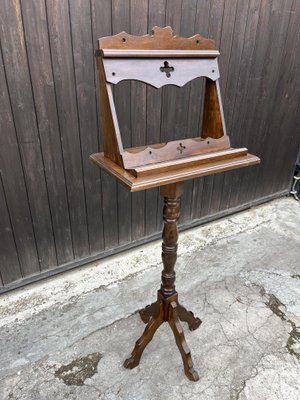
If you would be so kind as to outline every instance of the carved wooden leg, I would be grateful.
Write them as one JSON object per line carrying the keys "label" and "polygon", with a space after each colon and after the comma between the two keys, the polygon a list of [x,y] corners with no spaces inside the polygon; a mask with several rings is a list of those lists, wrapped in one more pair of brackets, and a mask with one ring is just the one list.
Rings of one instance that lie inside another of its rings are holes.
{"label": "carved wooden leg", "polygon": [[124,367],[129,368],[133,368],[138,365],[143,352],[148,343],[151,341],[155,332],[164,321],[168,321],[175,337],[176,343],[180,351],[183,361],[186,376],[192,381],[196,381],[200,378],[194,369],[190,351],[186,342],[180,320],[188,322],[190,330],[195,330],[201,325],[201,319],[194,317],[193,313],[188,311],[178,303],[178,296],[175,287],[175,273],[174,269],[177,257],[177,243],[178,235],[177,222],[179,218],[180,210],[180,199],[183,189],[183,183],[178,183],[161,187],[160,193],[164,198],[163,218],[164,222],[164,226],[162,236],[163,241],[162,246],[162,256],[163,266],[161,287],[158,293],[158,300],[150,305],[147,306],[139,312],[143,322],[147,323],[144,333],[136,343],[130,357],[124,363]]}
{"label": "carved wooden leg", "polygon": [[180,320],[188,323],[189,328],[191,331],[195,330],[201,325],[202,321],[198,318],[194,316],[193,312],[189,311],[183,306],[180,304],[178,304],[177,308],[178,316]]}
{"label": "carved wooden leg", "polygon": [[151,341],[156,331],[159,327],[164,321],[164,312],[162,302],[160,305],[160,312],[157,317],[151,318],[146,327],[142,336],[138,339],[132,352],[130,358],[126,359],[124,363],[124,367],[132,369],[138,365],[143,352],[148,343]]}
{"label": "carved wooden leg", "polygon": [[179,320],[178,313],[178,306],[176,302],[172,301],[169,307],[170,316],[168,321],[171,328],[174,334],[177,346],[181,354],[184,366],[184,370],[187,377],[192,381],[198,381],[199,379],[198,373],[194,370],[193,363],[190,350],[187,344],[184,336],[183,329]]}
{"label": "carved wooden leg", "polygon": [[157,301],[149,305],[148,305],[143,309],[139,311],[140,316],[141,318],[144,323],[148,323],[151,318],[151,317],[155,317],[159,314],[160,310],[160,303]]}

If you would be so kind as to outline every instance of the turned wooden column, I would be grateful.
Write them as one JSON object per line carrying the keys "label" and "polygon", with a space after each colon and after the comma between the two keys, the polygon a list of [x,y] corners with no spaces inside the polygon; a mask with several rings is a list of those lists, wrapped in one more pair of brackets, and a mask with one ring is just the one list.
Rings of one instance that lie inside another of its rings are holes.
{"label": "turned wooden column", "polygon": [[177,257],[177,249],[178,231],[177,224],[180,213],[180,197],[183,192],[183,183],[181,182],[161,187],[160,193],[164,198],[163,218],[164,224],[162,235],[162,256],[163,266],[161,287],[158,291],[157,301],[147,306],[139,312],[142,320],[147,325],[141,337],[137,340],[134,348],[129,358],[125,360],[124,365],[127,368],[134,368],[139,364],[142,354],[147,345],[152,339],[156,331],[163,322],[168,322],[174,335],[177,346],[181,354],[184,366],[184,370],[187,377],[192,381],[196,381],[200,378],[194,368],[190,350],[186,342],[180,321],[187,322],[190,330],[195,330],[200,326],[201,320],[195,317],[193,313],[180,304],[178,300],[178,295],[175,289],[175,273],[174,269]]}
{"label": "turned wooden column", "polygon": [[175,285],[175,273],[174,269],[177,258],[177,251],[178,231],[177,224],[180,214],[180,197],[183,192],[183,183],[181,182],[161,187],[160,193],[164,198],[163,217],[164,225],[162,235],[162,257],[163,265],[161,290],[161,294],[166,298],[176,294]]}

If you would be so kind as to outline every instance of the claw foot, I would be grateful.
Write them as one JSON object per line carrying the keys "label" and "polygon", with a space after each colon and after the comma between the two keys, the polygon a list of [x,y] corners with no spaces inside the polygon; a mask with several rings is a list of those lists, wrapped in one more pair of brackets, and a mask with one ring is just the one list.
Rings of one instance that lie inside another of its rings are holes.
{"label": "claw foot", "polygon": [[188,324],[189,328],[190,331],[194,331],[195,330],[200,326],[202,322],[199,318],[195,318],[195,321],[191,324],[192,323]]}
{"label": "claw foot", "polygon": [[199,376],[196,370],[193,367],[188,370],[185,370],[185,373],[188,379],[195,382],[199,380]]}
{"label": "claw foot", "polygon": [[132,369],[139,365],[139,361],[134,358],[135,357],[131,357],[127,359],[126,359],[123,365],[125,368]]}

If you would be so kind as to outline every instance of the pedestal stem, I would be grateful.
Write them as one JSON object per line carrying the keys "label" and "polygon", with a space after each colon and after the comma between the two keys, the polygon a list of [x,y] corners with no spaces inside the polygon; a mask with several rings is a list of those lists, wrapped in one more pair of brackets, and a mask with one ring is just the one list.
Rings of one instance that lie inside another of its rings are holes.
{"label": "pedestal stem", "polygon": [[183,192],[183,183],[177,183],[162,187],[160,192],[164,199],[163,217],[164,225],[162,235],[162,257],[163,265],[161,291],[162,295],[166,298],[171,296],[176,293],[175,286],[175,273],[174,269],[177,257],[177,249],[178,231],[177,224],[180,214],[180,197]]}
{"label": "pedestal stem", "polygon": [[200,378],[194,368],[190,350],[186,342],[180,320],[187,322],[190,330],[195,330],[200,326],[201,320],[195,317],[192,312],[186,310],[178,301],[178,295],[175,289],[175,273],[174,269],[177,257],[177,247],[178,233],[177,224],[180,212],[180,197],[183,191],[183,183],[176,183],[161,187],[160,193],[164,198],[163,218],[164,226],[162,236],[163,241],[162,248],[162,257],[163,265],[161,289],[158,292],[158,297],[156,302],[140,310],[140,315],[143,322],[147,324],[143,334],[137,341],[130,357],[124,361],[125,368],[133,368],[138,365],[143,352],[147,345],[152,339],[156,331],[163,322],[168,322],[173,332],[177,346],[181,354],[184,366],[184,370],[187,377],[192,381],[196,381]]}

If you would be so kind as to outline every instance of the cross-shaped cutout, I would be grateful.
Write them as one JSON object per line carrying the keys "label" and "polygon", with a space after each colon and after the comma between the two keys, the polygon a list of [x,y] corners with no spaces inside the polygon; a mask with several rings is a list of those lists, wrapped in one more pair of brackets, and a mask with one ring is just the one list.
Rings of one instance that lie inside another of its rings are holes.
{"label": "cross-shaped cutout", "polygon": [[182,154],[186,147],[187,146],[183,146],[181,142],[178,147],[177,146],[177,150],[181,153],[179,154]]}
{"label": "cross-shaped cutout", "polygon": [[171,72],[175,71],[174,70],[174,67],[170,66],[169,67],[168,61],[164,61],[164,67],[160,67],[160,70],[161,72],[165,72],[167,77],[169,78],[171,76]]}

